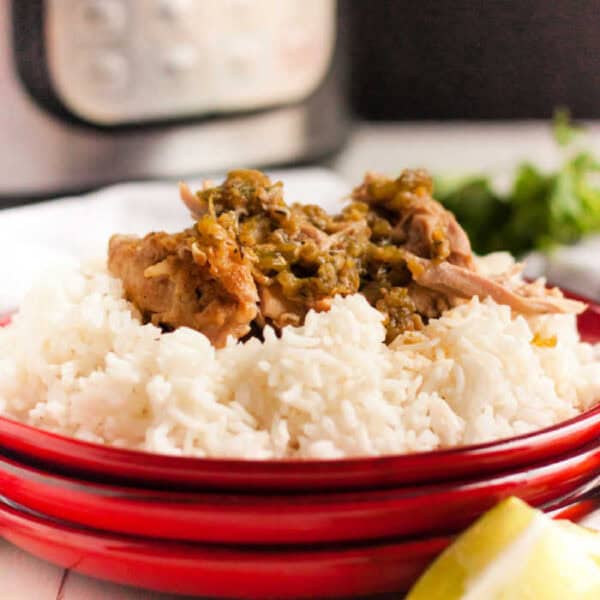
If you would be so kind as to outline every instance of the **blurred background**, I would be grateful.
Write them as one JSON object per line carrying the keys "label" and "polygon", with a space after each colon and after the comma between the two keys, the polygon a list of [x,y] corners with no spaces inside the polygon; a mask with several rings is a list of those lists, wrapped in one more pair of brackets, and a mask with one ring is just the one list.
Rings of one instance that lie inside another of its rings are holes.
{"label": "blurred background", "polygon": [[[600,1],[518,2],[349,0],[6,0],[0,3],[1,44],[0,63],[0,137],[0,196],[5,204],[88,189],[111,182],[133,179],[188,176],[244,165],[251,166],[332,164],[345,173],[362,165],[360,160],[334,161],[363,122],[400,123],[549,119],[558,105],[568,107],[575,117],[593,119],[600,113],[599,52]],[[397,138],[398,147],[422,143],[414,128]],[[426,156],[418,150],[415,158],[438,168],[440,154],[430,147]],[[395,169],[411,158],[400,151]]]}
{"label": "blurred background", "polygon": [[600,2],[585,0],[575,3],[564,0],[549,2],[538,0],[479,2],[474,0],[403,2],[402,1],[342,1],[341,11],[348,14],[352,42],[350,47],[351,91],[352,107],[364,118],[381,120],[460,119],[528,119],[551,118],[555,107],[566,106],[579,118],[595,118],[600,114],[600,51],[597,32],[600,24]]}

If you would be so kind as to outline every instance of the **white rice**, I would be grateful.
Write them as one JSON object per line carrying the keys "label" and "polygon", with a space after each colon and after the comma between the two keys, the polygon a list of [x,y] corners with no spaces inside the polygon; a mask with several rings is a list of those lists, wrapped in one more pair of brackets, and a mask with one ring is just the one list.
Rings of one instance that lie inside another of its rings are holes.
{"label": "white rice", "polygon": [[[381,315],[359,295],[335,299],[329,313],[309,314],[303,327],[285,329],[280,339],[266,329],[264,343],[254,340],[215,351],[203,334],[184,328],[165,334],[152,325],[141,325],[135,309],[122,298],[122,287],[100,263],[49,275],[31,291],[11,325],[0,332],[0,413],[30,424],[85,440],[176,455],[264,458],[295,457],[336,457],[411,452],[491,440],[540,429],[573,416],[600,399],[600,348],[579,342],[574,317],[561,315],[528,319],[513,315],[508,307],[475,299],[430,322],[422,332],[402,335],[389,347],[385,345]],[[556,347],[539,347],[531,343],[535,333],[545,338],[557,337]]]}

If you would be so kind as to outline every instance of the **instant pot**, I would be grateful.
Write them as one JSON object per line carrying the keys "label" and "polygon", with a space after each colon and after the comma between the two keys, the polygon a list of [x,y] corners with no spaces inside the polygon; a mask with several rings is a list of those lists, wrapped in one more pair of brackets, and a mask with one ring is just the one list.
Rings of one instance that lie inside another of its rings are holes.
{"label": "instant pot", "polygon": [[0,4],[0,204],[82,190],[126,179],[180,177],[241,166],[260,166],[298,163],[327,155],[341,146],[348,123],[343,86],[343,56],[336,0],[14,0]]}

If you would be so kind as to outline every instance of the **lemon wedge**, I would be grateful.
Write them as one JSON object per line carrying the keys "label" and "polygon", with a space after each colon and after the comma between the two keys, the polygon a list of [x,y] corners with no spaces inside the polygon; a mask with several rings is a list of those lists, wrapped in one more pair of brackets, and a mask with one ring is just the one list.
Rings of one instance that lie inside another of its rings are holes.
{"label": "lemon wedge", "polygon": [[555,521],[540,511],[532,508],[518,498],[508,498],[486,513],[447,548],[420,578],[407,596],[407,600],[600,600],[600,534],[569,522]]}

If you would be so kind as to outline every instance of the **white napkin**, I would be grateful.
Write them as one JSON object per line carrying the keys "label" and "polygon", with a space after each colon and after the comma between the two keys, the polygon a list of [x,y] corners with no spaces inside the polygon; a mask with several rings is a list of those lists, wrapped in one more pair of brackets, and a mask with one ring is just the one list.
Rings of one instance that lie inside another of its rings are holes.
{"label": "white napkin", "polygon": [[[16,308],[32,283],[54,265],[72,263],[86,256],[105,254],[109,237],[115,233],[143,234],[156,230],[175,231],[183,229],[191,223],[187,210],[179,199],[176,182],[147,182],[116,185],[88,194],[12,209],[0,210],[0,307],[0,313]],[[270,172],[272,180],[284,180],[287,201],[319,204],[331,211],[338,211],[343,195],[348,193],[349,187],[342,179],[329,170],[317,168]],[[200,187],[200,181],[191,181],[192,189]],[[215,176],[216,181],[222,180],[222,176]]]}
{"label": "white napkin", "polygon": [[600,236],[591,236],[575,245],[558,248],[547,256],[537,252],[528,257],[525,275],[532,277],[545,276],[552,284],[557,285],[595,301],[600,302]]}

